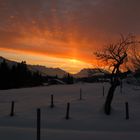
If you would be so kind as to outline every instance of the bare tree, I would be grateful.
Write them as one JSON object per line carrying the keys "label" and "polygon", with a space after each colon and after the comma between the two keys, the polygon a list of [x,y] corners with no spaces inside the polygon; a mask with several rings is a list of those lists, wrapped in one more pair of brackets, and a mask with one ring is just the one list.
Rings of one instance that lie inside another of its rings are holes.
{"label": "bare tree", "polygon": [[111,111],[111,105],[113,98],[115,90],[119,84],[121,82],[119,82],[121,70],[121,66],[124,65],[127,60],[128,52],[128,51],[133,44],[134,46],[137,42],[136,40],[135,42],[135,37],[133,35],[129,34],[129,35],[125,37],[122,34],[118,42],[107,45],[103,51],[101,52],[96,52],[95,54],[97,58],[109,64],[109,66],[111,70],[111,85],[107,95],[104,107],[105,114],[110,115]]}

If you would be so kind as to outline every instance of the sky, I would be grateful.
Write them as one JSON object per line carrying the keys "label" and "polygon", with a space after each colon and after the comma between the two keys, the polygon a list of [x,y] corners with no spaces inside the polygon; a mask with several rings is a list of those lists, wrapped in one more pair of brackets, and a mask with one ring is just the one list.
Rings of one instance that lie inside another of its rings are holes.
{"label": "sky", "polygon": [[120,34],[126,35],[132,33],[139,37],[140,35],[140,0],[0,0],[0,55],[9,59],[19,61],[25,60],[27,63],[44,65],[48,67],[59,67],[71,73],[75,73],[79,71],[83,68],[88,68],[95,67],[100,65],[94,56],[94,52],[99,51],[109,42],[118,38]]}

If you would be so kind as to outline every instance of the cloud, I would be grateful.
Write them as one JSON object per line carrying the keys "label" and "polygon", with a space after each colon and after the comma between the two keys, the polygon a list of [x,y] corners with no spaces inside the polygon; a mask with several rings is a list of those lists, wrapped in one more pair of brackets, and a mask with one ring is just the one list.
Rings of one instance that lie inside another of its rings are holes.
{"label": "cloud", "polygon": [[121,33],[127,34],[131,32],[139,36],[140,34],[139,26],[140,24],[140,11],[139,13],[140,1],[138,0],[99,0],[11,0],[0,0],[0,47],[27,51],[36,52],[48,55],[67,58],[74,58],[89,62],[93,57],[92,52],[101,47],[108,42],[113,39]]}

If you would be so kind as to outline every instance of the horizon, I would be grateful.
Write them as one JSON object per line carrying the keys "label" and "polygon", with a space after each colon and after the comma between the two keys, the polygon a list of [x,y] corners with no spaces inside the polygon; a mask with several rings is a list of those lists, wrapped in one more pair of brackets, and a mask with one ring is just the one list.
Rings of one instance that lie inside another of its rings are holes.
{"label": "horizon", "polygon": [[125,0],[111,0],[107,1],[101,0],[57,0],[11,0],[0,0],[0,13],[1,11],[0,20],[0,55],[12,60],[19,61],[25,60],[27,63],[35,65],[43,65],[47,67],[58,67],[70,73],[76,73],[82,69],[86,68],[105,67],[93,56],[94,52],[102,50],[106,44],[118,39],[119,35],[122,34],[126,35],[129,33],[134,33],[140,39],[140,33],[139,28],[140,22],[139,15],[139,9],[140,1],[134,0],[127,0],[127,5]]}
{"label": "horizon", "polygon": [[[0,58],[8,60],[14,62],[18,63],[25,62],[26,62],[27,65],[38,66],[42,66],[48,68],[60,69],[66,72],[67,73],[72,74],[76,74],[80,72],[81,70],[88,69],[98,69],[98,67],[93,67],[95,68],[91,67],[93,68],[85,67],[84,67],[75,73],[71,73],[59,67],[48,67],[44,65],[36,64],[31,64],[25,61],[26,60],[18,61],[14,60],[6,58],[7,57],[0,56]],[[104,68],[103,70],[105,70]],[[74,61],[75,61],[75,60],[74,59]],[[101,68],[100,67],[100,69],[101,69]]]}

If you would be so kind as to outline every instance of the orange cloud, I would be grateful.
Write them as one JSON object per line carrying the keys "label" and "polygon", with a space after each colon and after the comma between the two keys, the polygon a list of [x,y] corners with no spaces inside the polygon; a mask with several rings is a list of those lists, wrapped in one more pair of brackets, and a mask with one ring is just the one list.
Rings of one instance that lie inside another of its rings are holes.
{"label": "orange cloud", "polygon": [[[26,53],[39,58],[42,56],[40,61],[37,62],[44,64],[44,60],[48,57],[52,64],[56,66],[54,63],[60,64],[60,59],[62,59],[60,67],[64,63],[66,68],[71,63],[65,63],[66,61],[73,60],[78,60],[74,62],[79,63],[79,69],[83,63],[83,67],[91,65],[97,65],[97,62],[92,52],[99,50],[107,43],[111,40],[115,38],[116,34],[124,33],[133,32],[140,36],[139,27],[140,22],[139,17],[139,6],[140,2],[136,0],[128,0],[127,5],[125,0],[120,0],[116,1],[112,0],[105,1],[101,0],[72,0],[47,1],[45,0],[0,0],[0,41],[0,46],[1,50],[6,51],[10,51],[12,53],[24,54],[26,57]],[[34,61],[28,56],[29,61],[34,64]],[[0,53],[1,55],[5,53]],[[46,66],[48,64],[45,62]],[[74,65],[78,64],[72,63]]]}

